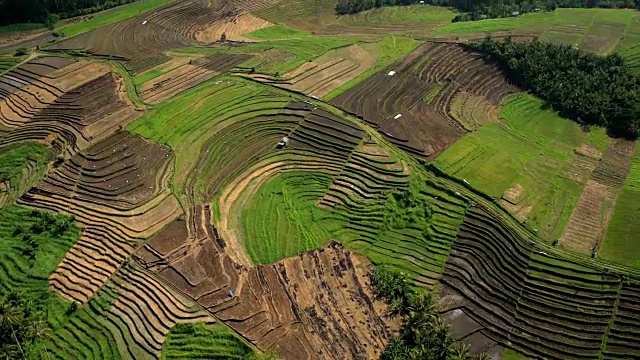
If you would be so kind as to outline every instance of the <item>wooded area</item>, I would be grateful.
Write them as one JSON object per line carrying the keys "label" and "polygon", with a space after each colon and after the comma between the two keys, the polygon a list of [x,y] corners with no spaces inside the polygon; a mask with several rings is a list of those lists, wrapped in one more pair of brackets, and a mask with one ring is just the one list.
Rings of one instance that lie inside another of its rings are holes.
{"label": "wooded area", "polygon": [[135,1],[136,0],[0,0],[0,25],[5,25],[17,23],[55,23],[56,19],[61,19],[84,15],[103,10]]}
{"label": "wooded area", "polygon": [[[515,16],[534,11],[554,10],[559,7],[566,8],[640,8],[640,0],[605,0],[601,1],[595,0],[483,0],[479,1],[473,0],[423,0],[423,4],[451,7],[463,13],[455,17],[453,21],[479,20],[493,18]],[[422,0],[339,0],[335,10],[339,14],[350,14],[378,7],[419,4]]]}
{"label": "wooded area", "polygon": [[472,49],[487,54],[501,65],[511,80],[544,100],[564,116],[586,126],[597,126],[606,127],[612,135],[633,138],[637,138],[640,133],[640,78],[633,74],[623,58],[618,54],[602,56],[584,52],[568,45],[559,45],[537,41],[533,42],[512,42],[510,38],[499,42],[487,36],[483,41],[466,45]]}

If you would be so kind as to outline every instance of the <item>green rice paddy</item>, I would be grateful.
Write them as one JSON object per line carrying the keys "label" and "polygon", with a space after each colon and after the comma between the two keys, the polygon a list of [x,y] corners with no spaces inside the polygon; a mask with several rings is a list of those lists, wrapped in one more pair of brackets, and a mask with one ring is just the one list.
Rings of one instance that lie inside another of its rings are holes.
{"label": "green rice paddy", "polygon": [[254,353],[253,348],[228,328],[218,323],[209,324],[199,323],[193,324],[177,324],[171,329],[164,342],[161,359],[223,359],[249,359]]}
{"label": "green rice paddy", "polygon": [[627,178],[622,190],[617,199],[616,206],[605,237],[599,252],[599,256],[605,259],[616,261],[640,268],[640,244],[637,240],[640,233],[640,146],[636,145],[636,150],[632,162],[631,170]]}
{"label": "green rice paddy", "polygon": [[333,239],[331,229],[339,229],[345,225],[332,219],[330,212],[317,207],[317,202],[326,192],[332,180],[330,176],[317,172],[286,172],[272,179],[265,184],[253,195],[249,206],[244,209],[242,217],[245,243],[248,252],[254,263],[267,264],[317,248],[321,247]]}
{"label": "green rice paddy", "polygon": [[566,171],[575,149],[583,143],[593,144],[600,149],[607,143],[606,136],[602,130],[593,130],[593,133],[585,134],[575,122],[562,118],[553,111],[545,109],[542,101],[530,95],[522,94],[507,99],[500,114],[501,123],[490,123],[467,135],[447,149],[435,160],[435,164],[444,171],[468,182],[473,186],[497,199],[503,196],[507,190],[517,187],[521,187],[521,194],[517,196],[517,206],[523,210],[520,219],[545,238],[552,240],[559,237],[585,184],[574,181],[562,176]]}

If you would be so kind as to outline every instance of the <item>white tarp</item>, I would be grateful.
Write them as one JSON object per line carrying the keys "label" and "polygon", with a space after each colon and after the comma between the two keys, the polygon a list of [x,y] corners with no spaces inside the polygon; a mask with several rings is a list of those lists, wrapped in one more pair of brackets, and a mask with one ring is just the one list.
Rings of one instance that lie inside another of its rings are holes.
{"label": "white tarp", "polygon": [[396,72],[394,71],[389,71],[388,74],[388,76],[392,76],[396,74]]}

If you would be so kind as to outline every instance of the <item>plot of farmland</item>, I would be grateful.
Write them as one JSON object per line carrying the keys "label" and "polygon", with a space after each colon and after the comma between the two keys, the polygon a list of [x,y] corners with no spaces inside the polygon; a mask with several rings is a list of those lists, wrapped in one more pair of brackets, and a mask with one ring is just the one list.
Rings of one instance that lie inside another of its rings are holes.
{"label": "plot of farmland", "polygon": [[0,76],[0,123],[11,131],[1,141],[5,143],[23,140],[36,140],[51,143],[66,155],[70,156],[93,141],[104,138],[115,131],[114,127],[128,122],[140,115],[128,101],[122,80],[113,74],[107,65],[85,61],[75,61],[66,58],[44,57],[27,63]]}
{"label": "plot of farmland", "polygon": [[584,260],[570,260],[536,247],[506,229],[501,222],[483,209],[474,207],[470,209],[452,249],[452,255],[447,262],[445,273],[441,281],[444,286],[440,294],[440,307],[451,320],[458,337],[467,339],[477,350],[508,344],[528,356],[551,358],[595,358],[602,354],[622,356],[637,351],[638,332],[630,331],[628,339],[620,340],[626,326],[637,321],[628,318],[629,309],[637,309],[637,286],[625,283],[619,273],[604,271]]}
{"label": "plot of farmland", "polygon": [[172,157],[170,151],[159,145],[149,143],[138,137],[124,132],[120,132],[76,155],[62,165],[52,174],[22,197],[18,203],[38,208],[73,214],[84,229],[80,240],[67,254],[50,279],[51,288],[65,298],[84,303],[99,289],[134,250],[137,244],[153,234],[179,215],[178,203],[167,188],[167,182],[171,173]]}
{"label": "plot of farmland", "polygon": [[23,33],[26,55],[2,54],[0,60],[0,302],[13,290],[42,313],[47,335],[15,348],[15,358],[94,359],[276,358],[289,359],[377,359],[409,323],[394,311],[423,297],[395,298],[386,305],[374,292],[373,265],[400,272],[411,288],[433,292],[439,313],[451,327],[454,338],[470,345],[471,354],[486,352],[492,359],[633,359],[640,354],[640,248],[636,246],[640,209],[639,150],[632,140],[610,139],[601,128],[587,133],[511,83],[494,62],[455,43],[492,34],[496,37],[514,36],[516,41],[542,40],[573,45],[597,54],[619,52],[634,66],[640,64],[640,16],[634,10],[566,9],[472,22],[453,22],[454,10],[430,5],[388,6],[337,17],[335,0],[142,0],[122,7],[59,22],[55,39],[44,29]]}
{"label": "plot of farmland", "polygon": [[218,23],[231,21],[237,15],[239,10],[230,5],[221,4],[216,6],[195,0],[177,2],[170,6],[163,7],[148,14],[144,14],[119,23],[108,25],[57,43],[49,48],[55,50],[83,50],[93,54],[115,57],[125,60],[129,69],[136,74],[167,60],[163,52],[173,48],[211,42],[202,32],[216,31]]}
{"label": "plot of farmland", "polygon": [[634,241],[637,234],[638,218],[640,213],[640,149],[636,144],[635,152],[631,160],[630,172],[617,199],[611,220],[607,229],[606,235],[600,249],[599,255],[604,258],[612,260],[616,260],[636,267],[640,266],[638,254],[639,249],[636,241]]}
{"label": "plot of farmland", "polygon": [[[462,124],[455,120],[451,112],[451,103],[456,95],[465,92],[484,98],[486,106],[498,106],[504,97],[516,91],[493,65],[487,64],[480,55],[468,52],[454,45],[428,43],[420,47],[403,59],[332,100],[332,103],[356,115],[373,124],[396,145],[406,150],[426,157],[433,158],[466,133]],[[477,119],[481,124],[487,120]]]}
{"label": "plot of farmland", "polygon": [[[178,222],[169,227],[172,241],[169,245],[163,232],[136,253],[142,264],[195,299],[204,307],[260,348],[272,347],[286,357],[307,358],[318,356],[329,358],[349,358],[357,352],[375,356],[380,343],[391,335],[388,325],[395,327],[393,320],[382,316],[384,305],[373,301],[366,274],[369,265],[365,259],[351,253],[336,243],[300,256],[283,260],[275,264],[248,268],[238,267],[226,252],[226,245],[210,225],[211,215],[209,207],[197,207],[189,212],[193,217],[193,223]],[[233,297],[227,296],[231,289],[234,293]],[[186,252],[180,248],[191,249]]]}
{"label": "plot of farmland", "polygon": [[435,164],[446,172],[466,181],[491,196],[497,198],[521,221],[528,224],[545,238],[554,239],[560,236],[585,183],[589,178],[600,157],[597,150],[588,151],[583,149],[591,149],[589,142],[595,142],[595,136],[587,136],[575,123],[561,118],[551,111],[541,109],[542,102],[530,95],[519,95],[508,99],[500,115],[501,122],[480,127],[477,131],[467,135],[448,149],[436,159]]}
{"label": "plot of farmland", "polygon": [[330,51],[314,61],[306,63],[294,70],[285,74],[279,78],[257,74],[256,75],[250,74],[247,76],[264,83],[273,85],[287,89],[295,90],[311,96],[322,97],[341,86],[347,82],[354,79],[374,65],[375,59],[375,45],[372,46],[368,45],[353,45],[348,47]]}
{"label": "plot of farmland", "polygon": [[560,240],[560,245],[587,254],[598,251],[599,246],[606,232],[613,213],[615,204],[623,184],[630,170],[635,143],[628,140],[616,139],[611,141],[610,145],[594,168],[591,176],[570,218],[566,228]]}

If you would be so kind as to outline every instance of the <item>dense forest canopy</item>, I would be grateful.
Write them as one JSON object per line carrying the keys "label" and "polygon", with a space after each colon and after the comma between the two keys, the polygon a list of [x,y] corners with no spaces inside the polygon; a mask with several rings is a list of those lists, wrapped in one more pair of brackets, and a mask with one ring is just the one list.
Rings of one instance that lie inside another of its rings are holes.
{"label": "dense forest canopy", "polygon": [[339,14],[355,13],[377,7],[388,6],[409,5],[423,3],[454,8],[463,13],[455,18],[454,21],[469,20],[514,16],[533,11],[552,10],[559,7],[570,8],[640,8],[640,0],[338,0],[335,11]]}
{"label": "dense forest canopy", "polygon": [[50,22],[52,18],[66,18],[88,14],[117,6],[135,1],[136,0],[0,0],[0,25],[4,25],[17,23],[40,22]]}
{"label": "dense forest canopy", "polygon": [[633,74],[623,58],[617,54],[602,56],[584,52],[568,45],[559,45],[542,42],[513,42],[508,38],[504,41],[497,41],[488,37],[482,41],[467,46],[488,55],[502,66],[513,81],[546,101],[562,114],[586,126],[599,126],[606,127],[612,135],[633,138],[637,138],[640,133],[640,78]]}

